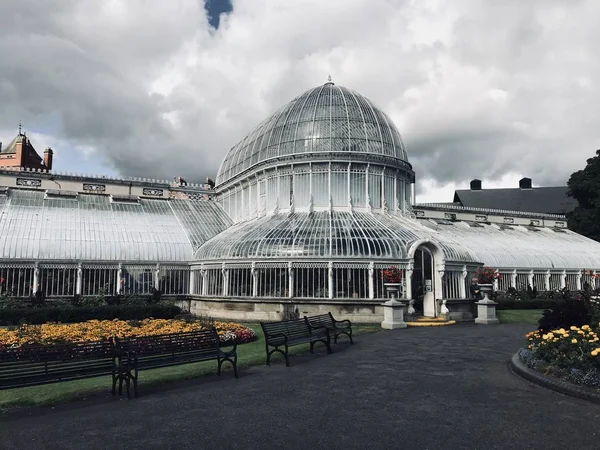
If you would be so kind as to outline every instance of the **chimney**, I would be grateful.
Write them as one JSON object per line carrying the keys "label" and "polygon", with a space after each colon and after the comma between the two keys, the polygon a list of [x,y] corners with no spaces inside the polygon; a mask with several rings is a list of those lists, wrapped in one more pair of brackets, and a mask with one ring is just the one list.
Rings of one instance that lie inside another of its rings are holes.
{"label": "chimney", "polygon": [[519,188],[522,189],[532,189],[532,181],[530,178],[524,177],[519,182]]}
{"label": "chimney", "polygon": [[52,170],[53,156],[53,150],[49,147],[45,149],[43,158],[44,164],[47,170]]}
{"label": "chimney", "polygon": [[2,149],[2,142],[0,142],[0,153]]}
{"label": "chimney", "polygon": [[481,180],[477,179],[475,179],[470,182],[470,189],[473,190],[482,190],[482,184]]}

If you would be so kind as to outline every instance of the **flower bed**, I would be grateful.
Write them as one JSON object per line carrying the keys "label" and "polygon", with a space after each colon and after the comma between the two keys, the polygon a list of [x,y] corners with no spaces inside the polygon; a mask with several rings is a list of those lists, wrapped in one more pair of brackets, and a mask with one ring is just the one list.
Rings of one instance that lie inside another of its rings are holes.
{"label": "flower bed", "polygon": [[[94,320],[70,324],[51,323],[40,325],[22,325],[14,328],[0,329],[0,349],[8,347],[12,348],[38,344],[47,345],[59,343],[94,341],[113,336],[125,338],[194,331],[205,329],[206,325],[199,322],[170,319],[145,319],[141,321],[126,321],[114,319],[116,320]],[[238,323],[215,321],[214,325],[222,342],[233,339],[239,343],[246,343],[256,339],[255,331]]]}
{"label": "flower bed", "polygon": [[600,388],[600,341],[599,337],[600,332],[598,328],[593,328],[588,325],[584,325],[580,327],[572,326],[568,329],[562,328],[550,331],[546,333],[536,330],[527,334],[527,347],[520,350],[519,355],[522,362],[528,367],[544,374],[553,376],[568,382],[593,388]]}

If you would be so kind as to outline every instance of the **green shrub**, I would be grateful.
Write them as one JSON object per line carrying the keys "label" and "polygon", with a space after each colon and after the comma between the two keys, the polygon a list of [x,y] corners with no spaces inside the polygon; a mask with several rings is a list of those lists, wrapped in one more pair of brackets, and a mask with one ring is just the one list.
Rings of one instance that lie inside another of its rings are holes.
{"label": "green shrub", "polygon": [[518,309],[518,310],[541,309],[550,309],[554,308],[557,304],[561,303],[561,300],[538,300],[534,299],[530,300],[522,300],[518,301],[516,300],[499,299],[495,300],[498,302],[497,310],[513,310]]}
{"label": "green shrub", "polygon": [[141,320],[150,317],[160,319],[170,319],[182,313],[180,307],[170,304],[156,304],[154,305],[111,305],[89,306],[70,306],[30,308],[6,308],[0,309],[0,325],[16,325],[20,323],[41,324],[48,322],[60,322],[65,323],[92,320],[111,320],[115,319],[130,320]]}

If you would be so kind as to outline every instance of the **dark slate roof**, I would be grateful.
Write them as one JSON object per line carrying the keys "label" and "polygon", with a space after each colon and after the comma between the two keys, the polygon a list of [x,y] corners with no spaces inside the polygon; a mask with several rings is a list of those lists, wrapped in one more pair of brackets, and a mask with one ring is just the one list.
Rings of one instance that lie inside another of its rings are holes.
{"label": "dark slate roof", "polygon": [[466,207],[483,208],[489,208],[525,212],[530,212],[556,214],[565,214],[573,210],[577,205],[577,200],[567,196],[568,187],[564,186],[557,187],[536,187],[529,189],[513,188],[493,189],[471,190],[455,190],[454,202],[459,203]]}

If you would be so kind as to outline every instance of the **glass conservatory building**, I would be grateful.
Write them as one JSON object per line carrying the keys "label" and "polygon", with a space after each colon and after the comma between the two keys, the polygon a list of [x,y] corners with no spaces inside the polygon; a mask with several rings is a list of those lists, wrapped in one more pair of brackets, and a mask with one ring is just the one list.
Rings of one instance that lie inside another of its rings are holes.
{"label": "glass conservatory building", "polygon": [[153,180],[136,179],[118,180],[23,170],[1,170],[0,261],[3,290],[24,297],[42,289],[49,298],[80,295],[148,293],[155,288],[186,303],[191,310],[219,317],[274,320],[291,309],[304,313],[333,310],[337,315],[367,322],[381,322],[381,304],[386,295],[381,271],[395,265],[403,274],[402,297],[406,300],[417,299],[416,308],[426,316],[437,316],[443,303],[454,319],[471,319],[472,303],[469,292],[474,269],[483,263],[498,268],[503,275],[496,288],[579,289],[585,281],[595,286],[595,271],[600,269],[600,244],[567,230],[565,216],[489,209],[470,209],[454,204],[414,204],[415,175],[400,135],[391,119],[368,99],[348,89],[330,82],[305,92],[268,117],[227,153],[218,172],[214,188]]}

